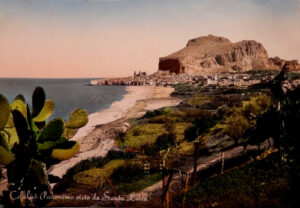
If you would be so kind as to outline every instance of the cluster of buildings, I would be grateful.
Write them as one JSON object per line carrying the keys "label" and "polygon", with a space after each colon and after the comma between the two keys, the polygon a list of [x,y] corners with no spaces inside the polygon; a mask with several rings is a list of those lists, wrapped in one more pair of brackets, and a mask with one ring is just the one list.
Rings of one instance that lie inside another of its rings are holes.
{"label": "cluster of buildings", "polygon": [[132,77],[118,78],[102,80],[92,80],[90,85],[118,85],[139,86],[143,85],[147,86],[170,86],[176,84],[192,84],[209,85],[228,86],[247,87],[251,85],[263,82],[266,82],[274,78],[274,76],[264,76],[257,78],[253,79],[250,74],[244,73],[240,74],[226,73],[228,74],[206,75],[193,75],[184,73],[180,74],[176,74],[164,71],[158,71],[153,74],[148,75],[144,72],[137,72],[139,73],[134,72],[134,76]]}
{"label": "cluster of buildings", "polygon": [[211,76],[206,76],[205,78],[206,82],[205,84],[209,85],[228,86],[234,86],[242,88],[245,88],[251,85],[268,82],[274,78],[274,75],[263,76],[261,77],[252,78],[250,74],[245,73],[237,74],[227,73],[229,74],[223,74]]}

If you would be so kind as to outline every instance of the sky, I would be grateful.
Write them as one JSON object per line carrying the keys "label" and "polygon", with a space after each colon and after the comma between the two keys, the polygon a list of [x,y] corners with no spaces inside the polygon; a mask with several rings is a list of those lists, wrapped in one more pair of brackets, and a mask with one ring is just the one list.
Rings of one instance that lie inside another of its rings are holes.
{"label": "sky", "polygon": [[270,57],[277,56],[286,59],[300,59],[300,0],[0,0],[0,77],[63,78],[82,78],[130,76],[135,71],[145,71],[150,74],[157,70],[159,58],[170,54],[184,47],[189,39],[210,34],[226,37],[233,42],[244,40],[255,40],[263,44]]}

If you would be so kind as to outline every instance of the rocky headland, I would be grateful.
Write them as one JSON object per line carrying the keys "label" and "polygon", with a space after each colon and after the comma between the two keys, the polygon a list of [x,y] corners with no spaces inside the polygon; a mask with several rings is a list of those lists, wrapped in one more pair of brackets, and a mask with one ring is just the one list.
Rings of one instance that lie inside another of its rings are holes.
{"label": "rocky headland", "polygon": [[[148,76],[145,72],[134,73],[134,76],[120,78],[92,80],[90,85],[115,85],[138,86],[142,85],[157,86],[168,86],[180,83],[195,83],[228,85],[232,84],[237,85],[243,85],[247,86],[251,84],[258,83],[263,80],[260,79],[248,82],[246,72],[253,70],[279,70],[283,69],[290,72],[300,72],[300,65],[297,60],[286,61],[278,57],[269,58],[267,51],[262,44],[253,40],[244,40],[233,44],[229,39],[211,35],[201,37],[189,40],[186,47],[165,57],[159,58],[158,70],[154,73]],[[246,75],[241,79],[236,74]]]}
{"label": "rocky headland", "polygon": [[[269,58],[266,50],[262,44],[253,40],[244,40],[239,42],[233,43],[227,38],[210,35],[189,40],[185,48],[182,49],[165,57],[161,57],[159,60],[159,70],[168,71],[178,74],[183,73],[202,75],[206,74],[227,73],[243,72],[251,70],[259,70],[264,69],[279,70],[282,68],[286,61],[277,57]],[[297,60],[292,61],[294,67],[290,67],[292,71],[300,70],[300,66]]]}

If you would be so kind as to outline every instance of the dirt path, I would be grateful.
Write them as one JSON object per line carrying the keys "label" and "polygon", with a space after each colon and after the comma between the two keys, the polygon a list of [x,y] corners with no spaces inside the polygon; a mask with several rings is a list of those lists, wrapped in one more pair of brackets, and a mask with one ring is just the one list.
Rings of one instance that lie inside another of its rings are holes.
{"label": "dirt path", "polygon": [[[162,180],[160,180],[160,181],[150,186],[139,192],[130,194],[132,196],[143,197],[151,200],[152,197],[156,197],[161,196],[162,192]],[[215,164],[221,160],[221,153],[214,155],[206,158],[197,165],[197,171],[203,170]],[[240,155],[243,153],[244,147],[240,146],[223,152],[224,154],[224,159],[230,159]],[[177,173],[173,175],[173,178],[172,183],[171,185],[178,182],[180,182],[181,178],[181,173]],[[247,149],[244,151],[246,152],[250,150],[257,150],[258,148],[259,147],[255,146],[248,145]],[[266,141],[260,145],[261,148],[268,147],[269,145],[268,141]],[[187,172],[190,176],[193,172],[193,167],[191,167]]]}

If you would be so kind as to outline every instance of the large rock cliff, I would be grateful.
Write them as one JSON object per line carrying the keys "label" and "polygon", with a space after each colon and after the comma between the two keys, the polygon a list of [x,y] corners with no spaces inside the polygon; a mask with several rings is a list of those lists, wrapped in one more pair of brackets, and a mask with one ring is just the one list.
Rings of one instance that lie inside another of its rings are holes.
{"label": "large rock cliff", "polygon": [[241,72],[250,70],[269,69],[281,69],[285,61],[278,58],[269,59],[267,52],[261,43],[251,40],[245,40],[235,43],[233,43],[229,40],[223,37],[219,37],[210,35],[193,39],[188,41],[186,47],[165,57],[159,58],[159,70],[172,72],[177,74],[181,73],[196,74],[211,74],[225,72]]}

